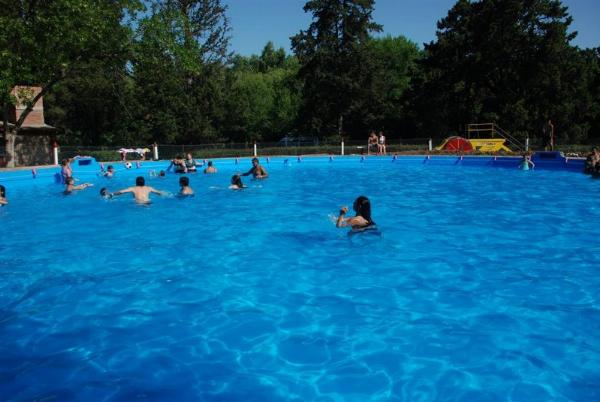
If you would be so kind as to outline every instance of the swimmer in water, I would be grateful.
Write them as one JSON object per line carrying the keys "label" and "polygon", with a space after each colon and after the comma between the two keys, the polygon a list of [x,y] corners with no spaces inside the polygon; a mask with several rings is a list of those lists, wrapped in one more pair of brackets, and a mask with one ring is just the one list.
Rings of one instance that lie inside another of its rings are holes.
{"label": "swimmer in water", "polygon": [[71,194],[74,191],[82,190],[92,186],[94,185],[90,183],[84,183],[79,185],[75,185],[74,182],[74,178],[72,177],[68,177],[65,182],[66,187],[63,194],[67,195]]}
{"label": "swimmer in water", "polygon": [[369,199],[365,196],[360,196],[354,201],[353,208],[356,214],[354,217],[346,218],[345,216],[348,211],[348,207],[341,207],[336,223],[336,227],[350,227],[354,230],[362,230],[368,228],[375,227],[375,223],[371,217],[371,207]]}
{"label": "swimmer in water", "polygon": [[240,175],[241,176],[246,176],[251,175],[256,179],[263,179],[268,177],[268,173],[266,171],[260,164],[258,158],[256,158],[256,157],[252,159],[252,163],[253,167],[247,172]]}
{"label": "swimmer in water", "polygon": [[213,162],[212,161],[208,161],[207,166],[204,170],[205,175],[206,174],[210,174],[217,173],[217,169],[213,166]]}
{"label": "swimmer in water", "polygon": [[115,172],[114,171],[114,167],[111,165],[109,165],[103,175],[104,177],[111,178],[113,177]]}
{"label": "swimmer in water", "polygon": [[189,178],[184,176],[179,178],[179,184],[181,188],[180,191],[179,195],[182,196],[192,196],[194,195],[194,191],[192,189],[189,185]]}
{"label": "swimmer in water", "polygon": [[523,157],[519,166],[520,170],[527,170],[534,169],[535,165],[531,159],[531,155],[527,153],[522,155],[524,156]]}
{"label": "swimmer in water", "polygon": [[231,180],[231,184],[229,187],[229,189],[236,190],[242,189],[246,187],[243,183],[240,176],[240,175],[235,174],[237,175],[232,176]]}
{"label": "swimmer in water", "polygon": [[8,203],[8,201],[6,197],[6,190],[4,186],[2,185],[0,185],[0,206],[7,205]]}
{"label": "swimmer in water", "polygon": [[100,191],[100,196],[105,199],[109,199],[112,198],[112,194],[108,191],[106,187],[103,187]]}
{"label": "swimmer in water", "polygon": [[121,195],[127,193],[132,193],[134,198],[136,202],[142,204],[147,204],[151,202],[149,196],[151,192],[152,193],[162,196],[168,194],[165,192],[157,190],[152,187],[145,185],[145,179],[141,176],[136,177],[136,185],[116,192],[111,195],[116,196]]}

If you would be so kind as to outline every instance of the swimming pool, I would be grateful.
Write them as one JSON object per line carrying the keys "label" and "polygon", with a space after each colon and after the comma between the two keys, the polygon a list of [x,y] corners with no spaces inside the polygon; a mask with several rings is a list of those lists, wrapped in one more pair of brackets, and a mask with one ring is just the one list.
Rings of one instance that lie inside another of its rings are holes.
{"label": "swimming pool", "polygon": [[[231,173],[249,168],[249,160],[216,162],[217,175],[188,175],[197,196],[192,199],[154,198],[151,207],[136,206],[127,195],[107,202],[97,195],[101,185],[113,190],[132,185],[136,175],[155,165],[119,172],[114,179],[97,178],[82,171],[82,178],[94,180],[95,187],[64,198],[61,187],[42,180],[7,185],[10,206],[0,209],[2,240],[0,247],[0,394],[4,400],[116,401],[145,400],[270,401],[588,401],[600,399],[600,247],[598,236],[600,180],[566,171],[531,171],[391,162],[389,158],[370,158],[361,163],[358,158],[307,158],[303,161],[275,159],[264,165],[272,176],[263,182],[244,180],[249,189],[235,192],[226,189]],[[329,216],[361,194],[369,196],[382,236],[347,236],[345,229],[336,229]],[[178,176],[168,175],[166,179],[147,178],[147,184],[176,193]]]}

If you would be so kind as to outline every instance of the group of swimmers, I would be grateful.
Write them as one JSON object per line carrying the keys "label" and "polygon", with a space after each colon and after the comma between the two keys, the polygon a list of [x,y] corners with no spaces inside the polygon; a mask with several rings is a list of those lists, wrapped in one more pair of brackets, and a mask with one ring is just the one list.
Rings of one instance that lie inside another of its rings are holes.
{"label": "group of swimmers", "polygon": [[[169,194],[146,185],[144,177],[140,176],[136,178],[136,185],[112,193],[104,186],[100,191],[100,195],[107,199],[127,193],[131,193],[138,203],[150,203],[150,194],[164,195]],[[268,172],[260,164],[258,158],[252,158],[252,167],[246,173],[239,173],[232,176],[229,189],[238,190],[246,188],[242,181],[241,177],[251,175],[256,179],[264,179],[268,177]],[[67,195],[79,190],[83,190],[94,185],[90,183],[75,184],[75,180],[72,175],[68,161],[63,165],[67,167],[61,171],[64,176],[65,186],[64,194]],[[189,177],[183,176],[179,178],[180,189],[178,196],[184,197],[193,196],[195,191],[189,186]],[[114,169],[112,165],[109,165],[106,170],[102,170],[101,175],[108,178],[114,177]],[[209,161],[203,173],[210,174],[216,173],[217,169],[213,166],[212,161]],[[150,171],[150,176],[166,177],[165,171],[161,170],[157,175],[155,171]],[[184,171],[176,168],[175,172],[183,173]],[[171,165],[181,166],[177,163]],[[185,172],[193,172],[193,170],[188,170]]]}
{"label": "group of swimmers", "polygon": [[[197,162],[193,157],[191,153],[188,153],[185,158],[180,155],[176,155],[167,169],[169,172],[173,167],[175,173],[192,173],[196,172],[198,167],[204,166],[204,163]],[[217,173],[217,169],[213,165],[212,161],[208,161],[204,170],[204,173],[208,174]]]}
{"label": "group of swimmers", "polygon": [[[336,227],[351,227],[354,233],[369,230],[376,230],[375,222],[371,219],[371,209],[370,200],[364,196],[360,196],[353,202],[353,208],[356,214],[354,217],[346,217],[349,207],[342,207],[336,220]],[[100,190],[100,194],[103,198],[108,199],[128,193],[132,194],[136,202],[142,204],[150,204],[150,193],[162,196],[170,194],[146,185],[144,177],[138,176],[135,181],[135,186],[128,187],[111,193],[105,186]],[[268,173],[260,163],[258,158],[253,158],[251,168],[246,172],[233,175],[229,189],[238,190],[246,187],[243,183],[241,177],[251,175],[255,179],[263,180],[269,177]],[[69,195],[76,191],[83,190],[94,185],[90,183],[75,184],[75,179],[72,175],[69,160],[63,160],[61,172],[65,177],[65,186],[64,194]],[[180,176],[179,180],[180,190],[177,196],[188,197],[195,195],[187,176]],[[5,187],[0,184],[0,206],[8,204]],[[109,178],[114,176],[114,167],[110,165],[100,174]],[[204,173],[216,173],[216,169],[209,161],[207,168],[211,167],[215,170]],[[158,176],[164,176],[164,170]]]}

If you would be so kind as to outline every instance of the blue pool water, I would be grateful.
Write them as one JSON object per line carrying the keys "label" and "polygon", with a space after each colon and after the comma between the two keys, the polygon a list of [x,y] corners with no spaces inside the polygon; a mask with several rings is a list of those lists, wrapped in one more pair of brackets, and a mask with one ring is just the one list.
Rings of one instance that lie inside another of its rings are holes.
{"label": "blue pool water", "polygon": [[[40,180],[7,185],[10,205],[0,209],[0,399],[7,401],[370,401],[600,401],[600,304],[599,181],[573,172],[442,166],[349,158],[329,162],[325,159],[308,159],[285,166],[279,158],[266,165],[272,177],[262,182],[246,180],[250,188],[237,192],[226,190],[231,173],[250,166],[217,161],[218,175],[189,175],[197,196],[192,199],[156,198],[150,207],[136,206],[128,195],[108,202],[97,194],[102,185],[114,190],[131,185],[136,175],[146,170],[119,171],[113,180],[81,174],[96,186],[66,198],[60,194],[62,187]],[[347,236],[345,229],[336,229],[329,216],[361,194],[369,195],[382,236]],[[176,193],[178,177],[172,174],[165,179],[148,178],[147,184]]]}

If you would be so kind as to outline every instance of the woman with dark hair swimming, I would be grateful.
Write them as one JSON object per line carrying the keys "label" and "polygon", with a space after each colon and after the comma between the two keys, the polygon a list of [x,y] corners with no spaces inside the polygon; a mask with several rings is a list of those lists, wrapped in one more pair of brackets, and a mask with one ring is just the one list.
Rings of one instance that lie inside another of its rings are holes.
{"label": "woman with dark hair swimming", "polygon": [[8,204],[8,200],[6,198],[6,190],[4,186],[2,185],[0,185],[0,206],[6,205]]}
{"label": "woman with dark hair swimming", "polygon": [[246,187],[243,183],[239,174],[235,174],[237,175],[232,176],[231,180],[231,184],[229,187],[229,189],[237,190],[242,189]]}
{"label": "woman with dark hair swimming", "polygon": [[356,213],[355,217],[347,218],[345,216],[348,211],[348,207],[342,207],[336,222],[336,227],[351,227],[353,231],[361,231],[369,229],[376,229],[376,225],[371,216],[371,207],[370,200],[365,196],[360,196],[353,202],[353,208]]}

